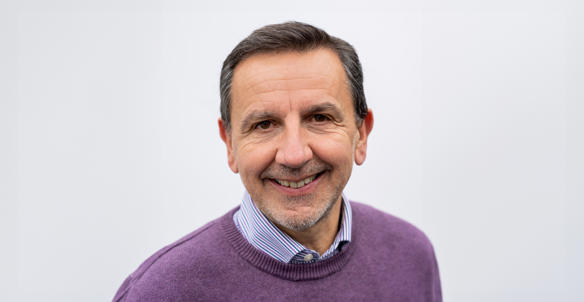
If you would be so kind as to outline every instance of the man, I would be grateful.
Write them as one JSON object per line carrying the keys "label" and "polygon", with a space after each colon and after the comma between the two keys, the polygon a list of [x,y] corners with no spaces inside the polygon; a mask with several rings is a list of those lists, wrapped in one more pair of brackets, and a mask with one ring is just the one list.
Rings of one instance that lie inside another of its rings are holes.
{"label": "man", "polygon": [[438,270],[432,246],[422,232],[406,222],[362,204],[349,201],[342,193],[352,171],[353,162],[360,166],[365,160],[368,136],[373,126],[373,115],[365,103],[360,62],[352,46],[308,24],[289,22],[260,28],[238,44],[225,61],[221,73],[221,117],[218,122],[220,135],[226,145],[229,168],[239,174],[247,191],[240,206],[156,253],[127,278],[116,294],[114,301],[334,301],[442,301]]}

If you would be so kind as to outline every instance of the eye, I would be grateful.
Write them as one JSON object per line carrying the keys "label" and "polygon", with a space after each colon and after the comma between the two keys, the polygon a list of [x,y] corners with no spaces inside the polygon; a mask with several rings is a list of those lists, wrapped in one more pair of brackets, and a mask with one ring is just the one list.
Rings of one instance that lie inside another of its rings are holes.
{"label": "eye", "polygon": [[330,120],[330,119],[327,115],[321,114],[314,114],[313,116],[313,120],[316,122],[324,122]]}
{"label": "eye", "polygon": [[273,122],[269,120],[265,120],[260,122],[256,124],[255,124],[254,128],[256,129],[267,130],[272,126]]}

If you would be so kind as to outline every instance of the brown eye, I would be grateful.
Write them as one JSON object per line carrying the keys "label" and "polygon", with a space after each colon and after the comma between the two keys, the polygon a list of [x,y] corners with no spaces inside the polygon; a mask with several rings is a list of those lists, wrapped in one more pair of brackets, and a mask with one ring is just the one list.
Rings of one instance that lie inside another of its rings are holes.
{"label": "brown eye", "polygon": [[256,124],[255,128],[258,129],[266,130],[270,128],[272,124],[272,122],[268,120],[263,121]]}
{"label": "brown eye", "polygon": [[314,121],[319,122],[324,122],[330,119],[325,115],[321,114],[315,114],[313,117]]}

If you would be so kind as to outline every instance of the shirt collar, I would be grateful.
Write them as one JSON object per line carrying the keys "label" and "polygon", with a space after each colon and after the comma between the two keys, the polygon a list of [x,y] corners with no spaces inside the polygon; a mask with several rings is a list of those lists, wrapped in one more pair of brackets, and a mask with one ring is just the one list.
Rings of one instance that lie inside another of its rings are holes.
{"label": "shirt collar", "polygon": [[346,197],[342,194],[342,215],[340,228],[331,247],[322,255],[318,259],[318,253],[305,247],[275,226],[272,222],[267,219],[255,205],[248,192],[245,192],[240,209],[235,213],[233,218],[236,226],[240,232],[248,241],[253,246],[261,251],[278,260],[287,263],[304,262],[305,256],[309,254],[314,255],[310,258],[316,259],[312,262],[325,259],[335,254],[343,245],[351,240],[351,235],[352,213],[350,203]]}

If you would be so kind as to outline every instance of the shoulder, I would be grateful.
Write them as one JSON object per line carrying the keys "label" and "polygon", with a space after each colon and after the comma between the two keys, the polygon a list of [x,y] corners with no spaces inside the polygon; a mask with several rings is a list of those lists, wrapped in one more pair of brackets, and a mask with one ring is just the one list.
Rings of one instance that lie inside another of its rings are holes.
{"label": "shoulder", "polygon": [[412,224],[402,219],[374,208],[374,207],[358,202],[351,201],[351,205],[353,212],[354,230],[358,232],[358,236],[369,245],[388,246],[393,250],[406,251],[412,255],[416,255],[423,258],[433,258],[434,254],[433,247],[429,239],[424,232]]}
{"label": "shoulder", "polygon": [[[221,226],[222,221],[233,215],[234,209],[223,216],[210,222],[198,229],[159,250],[147,259],[131,274],[127,278],[118,290],[113,301],[156,301],[157,292],[163,291],[174,284],[188,282],[192,277],[193,271],[204,271],[222,258],[217,251],[225,250],[226,243],[223,237]],[[133,299],[138,296],[143,298]]]}
{"label": "shoulder", "polygon": [[398,281],[394,280],[394,286],[406,288],[414,288],[425,297],[424,301],[442,301],[439,271],[433,246],[427,236],[419,229],[410,223],[402,219],[361,203],[351,202],[353,213],[353,230],[356,234],[355,242],[356,248],[362,257],[361,262],[366,262],[385,272],[389,272],[393,275],[400,276]]}

